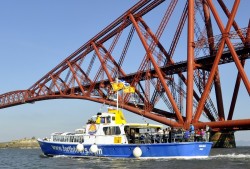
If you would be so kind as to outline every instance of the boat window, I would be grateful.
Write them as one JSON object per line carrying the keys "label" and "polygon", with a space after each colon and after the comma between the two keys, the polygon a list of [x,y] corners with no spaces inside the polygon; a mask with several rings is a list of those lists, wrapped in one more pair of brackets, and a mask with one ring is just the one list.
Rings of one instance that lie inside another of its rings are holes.
{"label": "boat window", "polygon": [[109,127],[103,127],[103,132],[104,130],[105,135],[120,135],[121,133],[119,126],[113,126]]}
{"label": "boat window", "polygon": [[104,134],[106,135],[110,135],[110,127],[103,127]]}
{"label": "boat window", "polygon": [[84,142],[84,140],[83,136],[71,135],[55,135],[52,137],[53,141],[64,142],[80,142],[80,143]]}
{"label": "boat window", "polygon": [[101,117],[101,123],[105,123],[105,117]]}
{"label": "boat window", "polygon": [[111,123],[111,119],[109,115],[107,118],[107,123]]}
{"label": "boat window", "polygon": [[111,117],[109,116],[105,117],[101,117],[101,123],[106,124],[107,123],[111,123]]}

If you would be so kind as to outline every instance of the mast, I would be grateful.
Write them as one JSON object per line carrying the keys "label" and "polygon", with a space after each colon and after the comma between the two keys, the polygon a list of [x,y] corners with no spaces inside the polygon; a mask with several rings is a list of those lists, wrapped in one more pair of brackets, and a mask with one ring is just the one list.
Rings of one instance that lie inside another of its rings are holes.
{"label": "mast", "polygon": [[[118,91],[120,90],[117,90],[116,93],[117,96],[116,101],[116,106],[117,112],[119,108],[118,103],[119,105],[118,98]],[[116,78],[116,82],[118,85],[118,78]]]}

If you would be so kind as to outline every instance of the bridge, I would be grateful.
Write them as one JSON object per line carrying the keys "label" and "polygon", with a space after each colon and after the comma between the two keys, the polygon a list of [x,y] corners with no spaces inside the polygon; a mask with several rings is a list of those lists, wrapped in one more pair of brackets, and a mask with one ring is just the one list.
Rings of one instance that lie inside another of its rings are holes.
{"label": "bridge", "polygon": [[[184,1],[172,0],[168,1],[162,0],[141,0],[60,63],[29,88],[24,90],[11,91],[0,95],[0,105],[1,109],[23,104],[52,99],[82,99],[116,106],[116,101],[111,97],[112,89],[110,82],[114,82],[116,77],[127,82],[136,89],[135,94],[124,94],[119,100],[121,107],[131,112],[170,126],[188,128],[192,122],[196,128],[204,128],[207,124],[215,131],[234,131],[250,129],[250,118],[234,119],[234,113],[243,113],[247,115],[248,107],[244,108],[245,112],[235,112],[235,107],[240,93],[244,92],[250,95],[249,71],[245,68],[250,57],[250,21],[245,21],[246,27],[242,27],[235,18],[240,8],[240,0],[231,2],[220,0],[215,1],[209,0],[190,0]],[[228,82],[222,81],[229,76],[227,72],[220,71],[222,66],[234,67],[237,72],[237,77],[230,77],[230,83],[236,83],[233,91],[223,91],[221,84]],[[231,93],[231,102],[229,107],[225,107],[224,99]]]}

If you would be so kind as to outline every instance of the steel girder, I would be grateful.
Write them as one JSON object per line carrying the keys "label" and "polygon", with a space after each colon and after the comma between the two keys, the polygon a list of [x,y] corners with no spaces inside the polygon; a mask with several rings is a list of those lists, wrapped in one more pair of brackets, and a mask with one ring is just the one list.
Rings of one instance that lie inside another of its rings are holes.
{"label": "steel girder", "polygon": [[[227,5],[221,0],[216,4],[211,0],[189,0],[182,5],[183,11],[176,28],[176,32],[173,37],[170,47],[166,46],[167,42],[161,39],[162,34],[170,29],[169,22],[176,19],[172,15],[178,6],[177,0],[166,2],[163,0],[143,0],[140,1],[91,39],[44,76],[27,90],[14,91],[0,95],[0,108],[5,108],[17,105],[50,99],[72,98],[83,99],[101,103],[108,103],[115,106],[115,102],[109,97],[112,93],[110,84],[117,76],[121,79],[126,81],[136,88],[136,94],[132,97],[126,94],[123,101],[120,97],[121,104],[123,108],[136,114],[141,115],[167,125],[183,127],[188,128],[191,122],[198,127],[204,127],[206,124],[212,127],[221,128],[244,129],[249,128],[250,122],[248,118],[240,120],[233,118],[241,81],[243,82],[248,95],[250,95],[250,82],[244,67],[245,63],[250,57],[250,23],[247,28],[240,28],[235,18],[240,2],[239,0],[235,0],[231,11],[227,10]],[[238,72],[228,115],[227,120],[225,116],[222,87],[220,78],[224,74],[218,71],[220,65],[230,64],[228,63],[235,63]],[[137,70],[130,72],[126,69],[129,65],[123,65],[127,57],[127,54],[132,45],[134,36],[138,36],[136,42],[144,49],[144,53]],[[160,22],[160,26],[152,29],[144,18],[153,10],[165,4],[168,7],[163,18]],[[184,53],[181,61],[175,62],[175,50],[184,27],[187,19],[187,57]],[[218,8],[222,9],[228,19],[225,26],[218,12]],[[114,52],[120,41],[126,41],[125,45],[117,50],[122,52],[121,56]],[[176,77],[182,80],[185,85],[184,88],[175,82]],[[183,98],[186,106],[185,113],[180,109]],[[130,30],[126,40],[121,38],[130,27]],[[215,102],[210,98],[213,86],[215,90],[214,94]],[[202,49],[206,54],[202,56],[197,54]],[[202,121],[201,115],[207,117],[208,121]],[[197,12],[201,14],[199,23],[197,17]],[[157,108],[158,103],[162,104],[164,108]],[[216,26],[220,33],[215,36]],[[200,25],[204,27],[204,31],[201,31]],[[215,21],[212,26],[211,18]],[[110,44],[109,50],[105,48]],[[239,39],[236,44],[234,39]],[[90,62],[86,60],[90,57]],[[133,103],[135,99],[138,103]],[[178,3],[183,4],[183,1]]]}

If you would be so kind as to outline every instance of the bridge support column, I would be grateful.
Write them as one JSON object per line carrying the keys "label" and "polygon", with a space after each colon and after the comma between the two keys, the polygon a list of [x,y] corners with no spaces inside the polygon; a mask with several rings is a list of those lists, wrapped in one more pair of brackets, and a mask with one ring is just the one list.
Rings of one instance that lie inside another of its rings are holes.
{"label": "bridge support column", "polygon": [[210,141],[213,142],[213,148],[236,148],[235,138],[234,133],[233,131],[222,131],[218,132],[212,132],[211,134]]}

